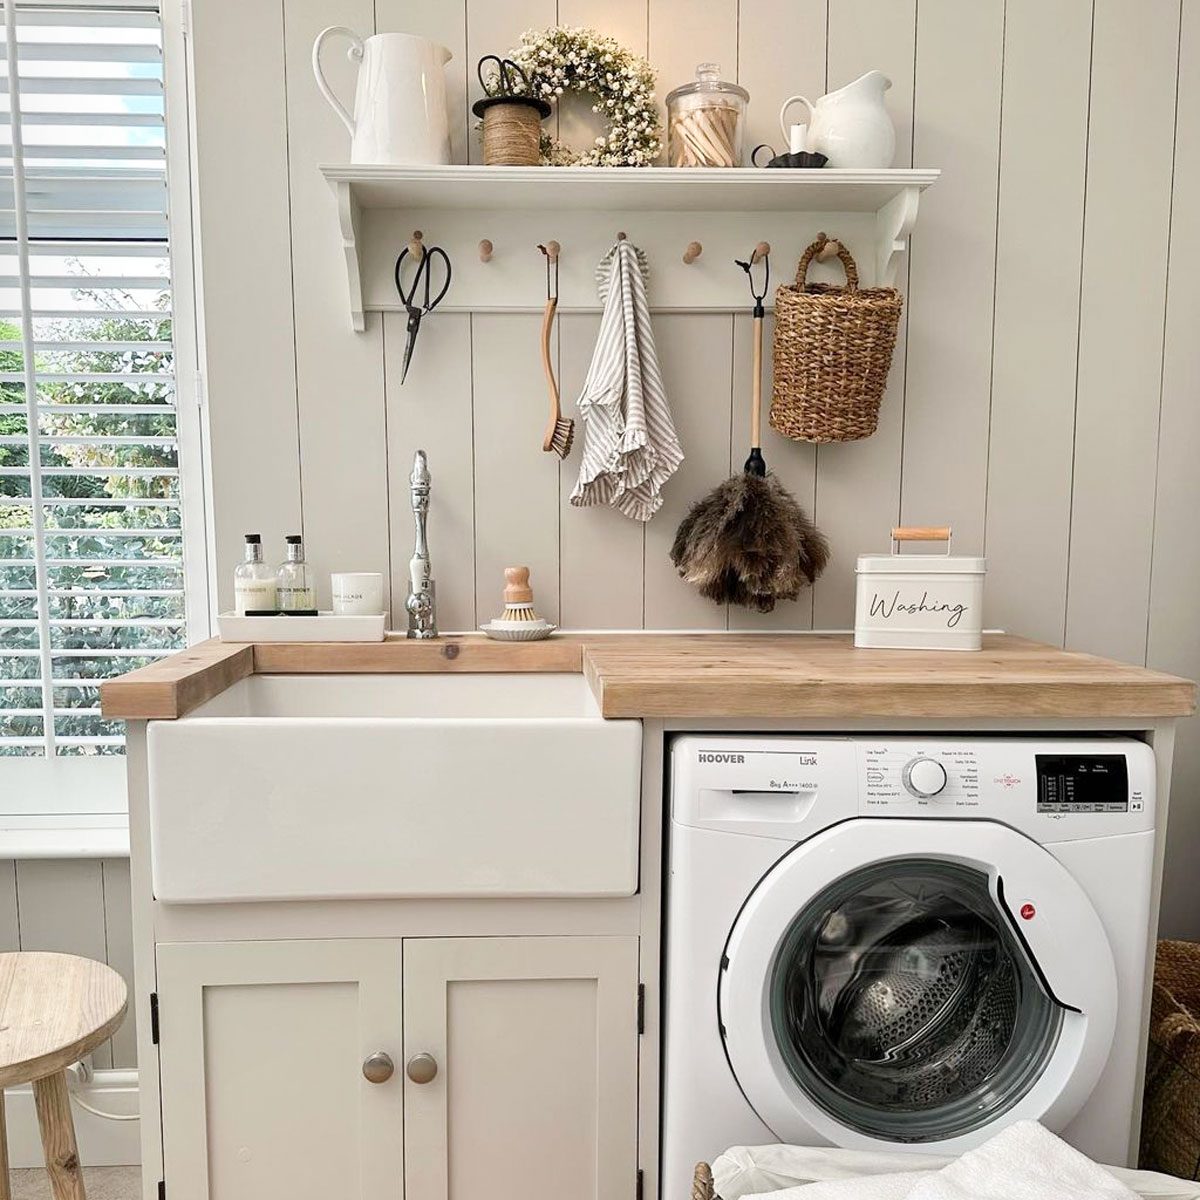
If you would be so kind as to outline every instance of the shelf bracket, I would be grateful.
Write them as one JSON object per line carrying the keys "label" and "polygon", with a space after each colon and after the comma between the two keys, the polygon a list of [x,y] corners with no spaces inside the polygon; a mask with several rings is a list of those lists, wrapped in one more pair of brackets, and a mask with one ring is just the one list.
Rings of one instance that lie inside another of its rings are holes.
{"label": "shelf bracket", "polygon": [[905,188],[876,212],[875,262],[877,286],[895,286],[899,256],[906,251],[909,236],[915,224],[918,212],[920,188],[913,186]]}
{"label": "shelf bracket", "polygon": [[346,267],[352,328],[357,332],[365,331],[365,320],[359,256],[361,216],[360,208],[350,184],[344,181],[333,182]]}

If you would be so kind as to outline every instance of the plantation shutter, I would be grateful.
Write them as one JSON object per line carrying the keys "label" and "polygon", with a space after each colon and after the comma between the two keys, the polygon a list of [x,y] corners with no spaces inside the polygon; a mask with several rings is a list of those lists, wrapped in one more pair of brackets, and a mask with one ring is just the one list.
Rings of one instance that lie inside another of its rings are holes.
{"label": "plantation shutter", "polygon": [[167,199],[161,27],[157,11],[110,7],[47,8],[15,5],[15,40],[4,39],[5,78],[0,117],[0,718],[0,757],[89,756],[122,753],[122,725],[100,716],[98,683],[186,646],[182,522],[166,207]]}

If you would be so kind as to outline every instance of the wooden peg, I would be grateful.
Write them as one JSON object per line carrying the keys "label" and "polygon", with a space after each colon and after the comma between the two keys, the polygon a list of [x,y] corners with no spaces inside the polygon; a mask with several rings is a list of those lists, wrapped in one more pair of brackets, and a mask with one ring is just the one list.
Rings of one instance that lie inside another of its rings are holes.
{"label": "wooden peg", "polygon": [[828,240],[817,253],[815,257],[818,262],[823,262],[838,256],[840,249],[840,243],[836,240]]}
{"label": "wooden peg", "polygon": [[693,241],[688,243],[682,258],[684,264],[689,265],[695,261],[702,253],[702,244],[696,241]]}
{"label": "wooden peg", "polygon": [[771,250],[769,243],[764,241],[757,244],[752,252],[751,263],[756,264],[769,255]]}
{"label": "wooden peg", "polygon": [[414,230],[407,245],[409,253],[413,258],[419,260],[424,256],[423,235],[422,230]]}
{"label": "wooden peg", "polygon": [[506,585],[504,589],[504,600],[506,604],[532,603],[533,595],[529,580],[530,569],[525,566],[504,568],[504,574]]}
{"label": "wooden peg", "polygon": [[625,231],[618,231],[617,236],[617,240],[620,241],[626,240],[627,236]]}
{"label": "wooden peg", "polygon": [[487,263],[491,261],[494,247],[492,241],[486,238],[479,241],[479,258],[482,263]]}
{"label": "wooden peg", "polygon": [[560,244],[556,240],[551,240],[546,244],[545,253],[552,263],[558,260],[561,250]]}

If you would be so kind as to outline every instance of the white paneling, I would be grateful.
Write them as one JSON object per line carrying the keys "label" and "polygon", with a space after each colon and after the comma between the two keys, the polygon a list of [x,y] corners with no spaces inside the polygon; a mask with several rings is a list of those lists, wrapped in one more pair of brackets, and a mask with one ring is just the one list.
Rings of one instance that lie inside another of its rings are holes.
{"label": "white paneling", "polygon": [[478,611],[483,620],[498,614],[503,603],[504,567],[512,565],[530,566],[536,611],[546,619],[557,623],[559,608],[559,534],[560,510],[558,456],[541,451],[546,412],[546,393],[540,355],[541,316],[521,314],[479,314],[472,317],[472,363],[475,445],[476,593]]}
{"label": "white paneling", "polygon": [[466,162],[468,141],[474,138],[473,122],[467,101],[467,79],[474,76],[476,56],[468,60],[466,44],[467,0],[374,0],[376,31],[381,32],[405,32],[419,35],[435,41],[449,49],[452,56],[446,67],[447,101],[450,118],[451,148],[452,162]]}
{"label": "white paneling", "polygon": [[[856,557],[860,553],[885,550],[889,529],[899,517],[908,305],[902,315],[887,388],[881,407],[878,427],[871,439],[816,447],[815,517],[833,547],[830,563],[814,589],[814,625],[819,628],[849,628],[853,623]],[[828,64],[831,84],[839,85],[872,69],[882,70],[893,82],[884,99],[897,130],[896,166],[912,166],[913,76],[917,0],[838,0],[829,10]],[[908,259],[900,265],[900,285],[907,286]]]}
{"label": "white paneling", "polygon": [[957,551],[978,552],[983,544],[991,358],[1003,20],[1003,0],[962,4],[954,0],[923,0],[918,7],[915,108],[914,161],[940,163],[950,168],[922,202],[920,222],[911,244],[901,516],[907,525],[953,525]]}
{"label": "white paneling", "polygon": [[[131,915],[130,865],[128,859],[106,859],[101,862],[104,892],[104,915],[107,962],[124,977],[132,998],[134,982],[134,973]],[[113,1067],[132,1068],[137,1066],[136,1039],[136,1005],[131,1001],[125,1022],[112,1038]]]}
{"label": "white paneling", "polygon": [[[1183,7],[1181,39],[1161,423],[1158,445],[1158,469],[1147,655],[1148,665],[1200,680],[1200,636],[1197,632],[1197,597],[1200,593],[1200,538],[1195,516],[1200,510],[1200,475],[1195,460],[1200,441],[1200,407],[1197,403],[1197,382],[1200,378],[1200,344],[1195,327],[1200,307],[1200,224],[1192,216],[1200,207],[1200,4],[1187,0]],[[1195,848],[1200,842],[1200,719],[1193,717],[1181,726],[1175,745],[1173,787],[1163,901],[1163,935],[1195,938],[1200,930],[1195,881]]]}
{"label": "white paneling", "polygon": [[1075,451],[1066,636],[1068,646],[1139,662],[1145,657],[1160,400],[1164,310],[1177,75],[1179,8],[1174,2],[1134,7],[1115,0],[1097,0],[1094,24]]}
{"label": "white paneling", "polygon": [[384,316],[384,330],[393,610],[393,627],[403,630],[408,625],[404,606],[409,584],[409,565],[415,538],[409,483],[413,455],[418,448],[426,451],[432,483],[428,530],[440,628],[451,632],[476,628],[474,581],[475,567],[474,445],[472,435],[471,318],[463,314],[436,314],[424,320],[406,382],[400,383],[406,336],[406,318],[398,313]]}
{"label": "white paneling", "polygon": [[[784,154],[788,149],[777,118],[784,99],[799,93],[815,103],[827,89],[826,25],[828,12],[827,0],[741,0],[738,6],[738,45],[737,80],[750,94],[745,137],[745,162],[747,166],[755,146],[764,142]],[[805,106],[798,104],[789,111],[790,121],[808,122]],[[766,161],[765,150],[759,161]]]}
{"label": "white paneling", "polygon": [[[107,961],[103,880],[100,860],[23,860],[16,863],[17,891],[20,908],[21,950],[49,951],[77,955],[102,962]],[[111,1043],[106,1043],[93,1052],[93,1060],[98,1069],[112,1066]]]}
{"label": "white paneling", "polygon": [[[239,0],[206,0],[192,9],[193,109],[198,207],[195,219],[200,252],[207,414],[210,435],[218,602],[222,609],[232,608],[232,570],[241,557],[242,533],[261,531],[269,554],[281,553],[282,535],[299,530],[301,513],[292,290],[293,257],[290,239],[282,4],[245,5]],[[321,230],[322,239],[337,246],[332,226]]]}
{"label": "white paneling", "polygon": [[732,318],[718,315],[662,315],[655,322],[656,344],[676,429],[686,459],[664,486],[664,505],[646,526],[644,622],[645,628],[725,629],[726,609],[700,596],[692,587],[681,580],[668,555],[677,528],[690,506],[728,476],[731,435]]}
{"label": "white paneling", "polygon": [[[1066,597],[1074,420],[1091,47],[1091,0],[1067,0],[1051,7],[1034,0],[1007,0],[1004,75],[986,547],[988,562],[985,623],[1061,644]],[[1041,89],[1047,77],[1054,75],[1056,104],[1047,106]]]}
{"label": "white paneling", "polygon": [[[312,42],[328,24],[342,24],[365,36],[374,32],[373,0],[286,0],[284,10],[287,92],[289,190],[292,245],[305,250],[292,258],[302,497],[307,558],[313,568],[318,607],[330,606],[330,571],[388,571],[387,467],[382,376],[380,370],[381,317],[369,316],[365,333],[344,337],[349,319],[345,302],[345,261],[339,238],[327,236],[337,221],[335,196],[313,164],[343,160],[348,156],[348,131],[317,88],[311,69]],[[347,59],[345,39],[330,39],[321,62],[331,88],[351,108],[358,66]]]}
{"label": "white paneling", "polygon": [[578,478],[585,428],[576,406],[590,364],[600,317],[586,314],[566,314],[559,320],[560,378],[564,414],[575,419],[575,440],[571,454],[561,466],[561,526],[562,624],[570,628],[640,628],[642,623],[644,526],[605,506],[572,507],[568,500]]}
{"label": "white paneling", "polygon": [[0,952],[16,951],[20,949],[20,935],[18,919],[18,907],[15,863],[11,860],[2,860],[0,864]]}
{"label": "white paneling", "polygon": [[[762,449],[768,468],[793,495],[804,510],[811,516],[815,506],[816,454],[812,444],[794,442],[774,432],[767,421],[771,390],[771,347],[775,320],[769,315],[764,322],[764,361],[762,431]],[[750,448],[750,424],[752,407],[753,359],[753,317],[741,312],[734,318],[732,383],[733,401],[732,419],[733,433],[729,469],[731,474],[742,469]],[[796,629],[812,627],[813,591],[806,587],[796,601],[781,601],[771,613],[763,614],[738,607],[729,609],[729,627],[740,629]]]}

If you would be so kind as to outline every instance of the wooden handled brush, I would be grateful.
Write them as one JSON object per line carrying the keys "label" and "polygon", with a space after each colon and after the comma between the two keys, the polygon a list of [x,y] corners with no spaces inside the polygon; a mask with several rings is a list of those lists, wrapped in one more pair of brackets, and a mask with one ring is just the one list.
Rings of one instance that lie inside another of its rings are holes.
{"label": "wooden handled brush", "polygon": [[[543,368],[546,376],[550,400],[550,411],[542,446],[543,451],[553,451],[561,458],[566,458],[570,452],[574,433],[574,420],[562,417],[560,393],[554,373],[550,351],[551,334],[558,301],[558,263],[560,247],[555,240],[538,247],[546,257],[547,279],[547,296],[541,334],[541,347]],[[553,271],[553,288],[551,282]]]}

